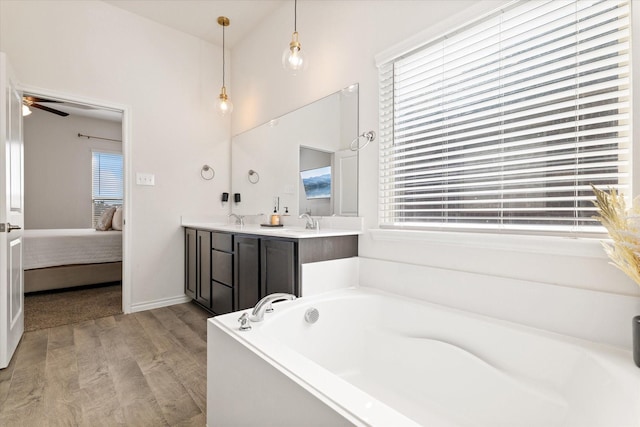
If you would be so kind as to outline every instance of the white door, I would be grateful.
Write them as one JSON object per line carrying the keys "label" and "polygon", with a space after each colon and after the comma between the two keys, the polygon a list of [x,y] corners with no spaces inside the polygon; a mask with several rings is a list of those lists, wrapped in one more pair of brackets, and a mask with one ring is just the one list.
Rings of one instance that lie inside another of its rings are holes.
{"label": "white door", "polygon": [[0,51],[0,369],[7,367],[22,336],[24,329],[24,295],[22,261],[22,251],[24,218],[23,207],[24,202],[23,189],[23,147],[22,124],[22,95],[13,76],[5,54]]}

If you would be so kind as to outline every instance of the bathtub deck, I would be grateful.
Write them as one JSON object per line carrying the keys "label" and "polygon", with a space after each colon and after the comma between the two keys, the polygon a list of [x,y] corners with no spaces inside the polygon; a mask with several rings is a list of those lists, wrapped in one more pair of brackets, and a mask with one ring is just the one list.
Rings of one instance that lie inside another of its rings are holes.
{"label": "bathtub deck", "polygon": [[[232,370],[264,375],[266,384],[280,383],[283,387],[264,390],[255,399],[266,394],[275,399],[270,407],[284,405],[302,392],[314,397],[318,404],[307,403],[310,409],[319,410],[325,404],[322,414],[336,414],[359,426],[409,426],[428,425],[466,427],[537,427],[637,425],[640,413],[640,373],[632,364],[629,351],[623,349],[558,334],[506,321],[368,289],[352,288],[281,303],[264,322],[254,324],[250,332],[238,332],[238,312],[209,320],[209,345],[215,342],[213,336],[219,337],[218,346],[210,347],[208,367],[214,378],[228,377],[222,390],[209,389],[209,403],[225,408],[246,398],[246,388],[236,384],[246,384],[227,372]],[[312,308],[320,312],[320,321],[310,324],[305,321],[305,313]],[[308,421],[308,410],[298,410],[298,417],[287,421]],[[268,406],[255,418],[244,424],[251,425],[270,413]],[[243,412],[237,411],[228,424],[245,419]],[[226,357],[227,344],[235,353],[234,358]]]}

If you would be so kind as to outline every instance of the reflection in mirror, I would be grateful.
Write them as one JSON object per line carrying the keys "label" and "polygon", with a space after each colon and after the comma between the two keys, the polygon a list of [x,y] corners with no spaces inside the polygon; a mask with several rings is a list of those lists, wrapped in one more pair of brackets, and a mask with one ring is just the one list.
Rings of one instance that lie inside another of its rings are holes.
{"label": "reflection in mirror", "polygon": [[299,200],[299,214],[306,213],[310,215],[323,216],[328,216],[332,214],[334,197],[332,197],[332,173],[333,153],[300,146],[300,179]]}
{"label": "reflection in mirror", "polygon": [[[272,214],[275,210],[281,214],[297,215],[305,213],[315,216],[357,216],[358,180],[358,154],[349,148],[351,142],[358,134],[358,85],[355,84],[292,112],[238,135],[232,137],[232,192],[242,194],[241,202],[232,204],[232,212],[242,215]],[[259,173],[259,180],[249,179]]]}

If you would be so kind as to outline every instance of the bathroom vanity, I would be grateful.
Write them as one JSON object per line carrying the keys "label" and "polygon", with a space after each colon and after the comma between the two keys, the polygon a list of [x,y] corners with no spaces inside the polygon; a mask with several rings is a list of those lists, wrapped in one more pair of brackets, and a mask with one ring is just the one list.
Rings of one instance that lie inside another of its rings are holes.
{"label": "bathroom vanity", "polygon": [[[347,259],[358,256],[358,237],[362,229],[362,222],[358,215],[358,152],[350,150],[350,144],[358,135],[358,84],[353,84],[318,100],[233,137],[231,147],[231,192],[235,197],[229,202],[231,214],[242,223],[242,217],[264,220],[264,212],[277,212],[286,217],[284,227],[263,227],[259,224],[226,224],[227,218],[204,220],[181,220],[185,231],[185,294],[215,315],[253,307],[262,296],[277,292],[291,293],[301,297],[338,284],[351,273],[332,278],[316,271],[322,261],[334,261],[332,271],[353,272]],[[308,230],[295,218],[304,213],[322,218],[320,230]]]}
{"label": "bathroom vanity", "polygon": [[296,228],[263,228],[258,225],[237,226],[200,223],[183,224],[185,231],[185,294],[210,312],[217,315],[252,307],[264,296],[278,291],[302,296],[301,264],[354,257],[358,255],[358,231],[348,230],[308,230]]}

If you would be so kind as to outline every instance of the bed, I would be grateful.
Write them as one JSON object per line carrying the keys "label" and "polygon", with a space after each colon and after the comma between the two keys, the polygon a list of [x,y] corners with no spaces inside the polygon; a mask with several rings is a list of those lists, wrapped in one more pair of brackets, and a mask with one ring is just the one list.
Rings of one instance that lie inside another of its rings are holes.
{"label": "bed", "polygon": [[122,232],[113,230],[109,231],[97,231],[93,229],[45,229],[41,230],[24,230],[24,247],[23,260],[25,293],[120,281],[122,277]]}

